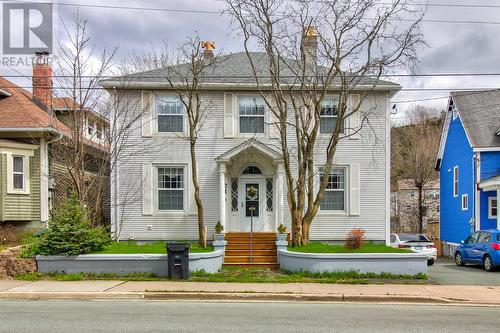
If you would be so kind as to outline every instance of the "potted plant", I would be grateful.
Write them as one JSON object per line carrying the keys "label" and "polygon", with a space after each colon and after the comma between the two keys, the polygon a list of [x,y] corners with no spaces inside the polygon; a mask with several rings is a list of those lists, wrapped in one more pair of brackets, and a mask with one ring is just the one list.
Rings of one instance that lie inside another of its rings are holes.
{"label": "potted plant", "polygon": [[279,241],[286,241],[287,239],[287,229],[285,225],[284,224],[280,224],[277,229],[278,230],[277,239]]}
{"label": "potted plant", "polygon": [[223,241],[224,239],[224,234],[222,233],[224,229],[224,228],[220,221],[219,220],[215,226],[214,240],[217,241]]}

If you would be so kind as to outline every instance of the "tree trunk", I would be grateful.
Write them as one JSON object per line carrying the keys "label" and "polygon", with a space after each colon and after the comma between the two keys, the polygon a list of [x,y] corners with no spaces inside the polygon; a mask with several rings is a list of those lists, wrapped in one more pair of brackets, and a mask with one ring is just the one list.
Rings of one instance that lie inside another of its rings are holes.
{"label": "tree trunk", "polygon": [[191,139],[190,144],[191,164],[192,178],[194,189],[194,197],[197,208],[198,231],[199,237],[199,243],[200,247],[205,248],[207,244],[206,239],[207,238],[206,233],[206,229],[204,223],[204,215],[203,210],[204,212],[202,201],[200,195],[200,189],[197,174],[197,163],[195,151],[195,146],[196,142]]}
{"label": "tree trunk", "polygon": [[418,191],[418,233],[423,233],[423,209],[424,211],[423,202],[423,190],[422,186],[419,186],[417,187]]}

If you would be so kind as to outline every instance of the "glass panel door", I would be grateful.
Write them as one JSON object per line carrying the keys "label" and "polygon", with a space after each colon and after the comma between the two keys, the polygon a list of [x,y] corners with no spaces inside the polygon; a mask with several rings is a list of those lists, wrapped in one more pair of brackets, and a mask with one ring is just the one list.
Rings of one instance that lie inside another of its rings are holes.
{"label": "glass panel door", "polygon": [[257,183],[248,183],[246,184],[245,185],[245,216],[248,217],[259,217],[259,184]]}

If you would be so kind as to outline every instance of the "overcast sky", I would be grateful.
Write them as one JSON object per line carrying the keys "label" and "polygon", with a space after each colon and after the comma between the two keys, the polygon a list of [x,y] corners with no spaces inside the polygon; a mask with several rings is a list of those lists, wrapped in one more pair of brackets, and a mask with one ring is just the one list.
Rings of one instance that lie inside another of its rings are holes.
{"label": "overcast sky", "polygon": [[[479,7],[429,7],[424,20],[456,21],[482,21],[497,22],[497,24],[489,24],[430,22],[422,22],[422,30],[428,46],[421,49],[419,53],[420,60],[417,73],[500,73],[500,2],[496,0],[429,0],[431,4],[497,5],[497,8]],[[171,12],[152,10],[118,9],[80,7],[81,15],[89,21],[90,34],[97,48],[119,46],[119,58],[125,59],[135,50],[139,50],[165,40],[174,47],[181,43],[185,37],[197,31],[202,39],[215,41],[218,49],[228,52],[237,52],[242,50],[241,42],[231,35],[231,23],[228,17],[209,13]],[[446,89],[461,88],[500,87],[500,76],[482,77],[421,77],[413,79],[390,78],[402,84],[404,89],[419,88],[439,88]],[[138,1],[130,0],[112,1],[82,0],[65,0],[61,3],[99,4],[138,7],[193,10],[198,11],[223,9],[224,2],[216,0],[160,0]],[[448,95],[449,91],[401,91],[393,98],[394,102],[442,97]],[[58,6],[58,16],[69,21],[76,7],[66,6]],[[418,103],[445,109],[447,99],[437,99]],[[398,114],[393,116],[396,122],[410,103],[397,103]],[[1,66],[1,75],[16,74],[11,69]],[[16,67],[16,70],[28,75],[32,72],[30,68]],[[16,84],[29,85],[29,81],[16,78]],[[57,29],[61,35],[61,25]]]}

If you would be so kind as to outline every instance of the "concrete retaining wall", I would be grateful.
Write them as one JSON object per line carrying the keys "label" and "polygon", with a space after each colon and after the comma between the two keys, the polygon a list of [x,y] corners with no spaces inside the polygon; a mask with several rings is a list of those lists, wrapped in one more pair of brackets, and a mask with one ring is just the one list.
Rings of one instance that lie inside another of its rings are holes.
{"label": "concrete retaining wall", "polygon": [[[167,276],[167,255],[163,254],[87,254],[89,255],[69,256],[37,256],[36,259],[39,272],[46,273],[112,273],[120,275],[131,273],[143,273],[154,274],[161,277]],[[214,251],[205,253],[189,253],[189,269],[191,272],[203,270],[209,273],[215,273],[219,271],[222,266],[223,258],[223,251]]]}
{"label": "concrete retaining wall", "polygon": [[396,274],[415,275],[421,273],[428,274],[427,260],[425,255],[414,253],[315,253],[309,253],[293,252],[286,250],[279,250],[279,260],[280,268],[284,270],[293,271],[326,272],[355,271],[362,273],[375,273],[379,274],[383,272],[388,273]]}

